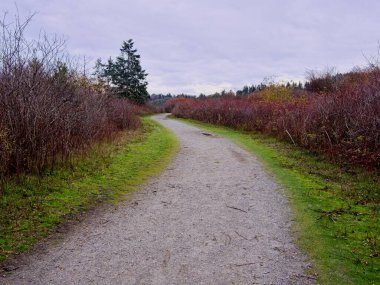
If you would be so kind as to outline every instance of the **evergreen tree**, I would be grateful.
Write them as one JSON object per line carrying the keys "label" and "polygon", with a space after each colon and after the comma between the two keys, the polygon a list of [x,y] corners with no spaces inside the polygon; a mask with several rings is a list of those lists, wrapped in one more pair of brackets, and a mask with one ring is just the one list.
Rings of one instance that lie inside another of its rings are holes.
{"label": "evergreen tree", "polygon": [[248,92],[248,94],[252,93],[256,91],[256,89],[255,85],[251,85],[253,86],[249,87]]}
{"label": "evergreen tree", "polygon": [[96,67],[96,73],[99,79],[100,79],[107,83],[114,92],[120,97],[124,97],[130,99],[130,100],[139,104],[145,104],[149,97],[147,90],[147,83],[145,79],[148,74],[142,68],[140,62],[140,56],[134,48],[134,44],[132,39],[129,40],[123,42],[120,55],[114,60],[111,57],[106,64],[102,64],[100,60],[97,61]]}

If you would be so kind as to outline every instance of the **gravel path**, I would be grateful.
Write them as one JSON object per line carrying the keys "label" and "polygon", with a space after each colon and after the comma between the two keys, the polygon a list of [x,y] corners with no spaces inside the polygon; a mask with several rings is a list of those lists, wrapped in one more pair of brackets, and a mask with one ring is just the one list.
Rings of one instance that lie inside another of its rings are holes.
{"label": "gravel path", "polygon": [[24,264],[9,276],[0,280],[1,284],[312,284],[316,282],[303,272],[308,266],[304,256],[296,249],[289,231],[290,221],[287,203],[279,187],[263,169],[259,161],[253,156],[228,140],[206,134],[199,129],[177,121],[166,119],[164,115],[156,115],[155,119],[173,131],[179,138],[182,146],[178,155],[164,172],[135,194],[131,199],[116,206],[105,206],[94,214],[90,214],[80,223],[71,227],[61,238],[44,243],[44,248],[37,250],[21,259]]}

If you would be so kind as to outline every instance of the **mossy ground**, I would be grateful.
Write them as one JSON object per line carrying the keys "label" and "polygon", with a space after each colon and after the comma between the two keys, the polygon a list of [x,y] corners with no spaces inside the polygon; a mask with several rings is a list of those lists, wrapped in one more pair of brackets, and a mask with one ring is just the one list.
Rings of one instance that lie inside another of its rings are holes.
{"label": "mossy ground", "polygon": [[12,254],[25,251],[32,245],[53,230],[55,226],[78,213],[94,206],[97,202],[106,200],[112,202],[116,202],[145,182],[150,177],[160,172],[168,163],[178,148],[179,143],[174,135],[162,126],[147,117],[143,117],[142,122],[142,128],[138,130],[125,132],[116,140],[95,145],[84,154],[75,156],[70,165],[59,166],[42,176],[28,175],[11,179],[1,185],[0,206],[0,261],[4,261]]}
{"label": "mossy ground", "polygon": [[295,222],[292,230],[301,249],[307,253],[314,265],[312,270],[318,277],[318,281],[323,284],[380,284],[380,213],[379,208],[380,180],[378,174],[365,172],[364,170],[343,168],[330,162],[325,158],[276,139],[258,134],[243,132],[223,127],[198,122],[191,120],[181,120],[232,140],[257,156],[263,163],[266,168],[285,188],[294,216]]}

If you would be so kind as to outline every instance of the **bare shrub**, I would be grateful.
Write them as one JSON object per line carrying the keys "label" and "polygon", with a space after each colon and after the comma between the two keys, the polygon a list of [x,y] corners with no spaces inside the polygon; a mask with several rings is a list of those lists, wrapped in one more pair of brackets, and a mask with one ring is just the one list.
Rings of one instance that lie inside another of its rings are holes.
{"label": "bare shrub", "polygon": [[103,139],[122,129],[138,127],[139,123],[135,115],[136,109],[129,102],[112,98],[106,94],[99,92],[89,79],[79,73],[75,67],[75,62],[72,62],[63,49],[64,41],[57,38],[49,38],[44,34],[37,40],[28,41],[23,34],[31,18],[21,22],[17,16],[14,22],[8,24],[6,15],[0,23],[1,33],[0,54],[0,178],[23,172],[35,172],[40,173],[45,169],[51,167],[58,161],[64,161],[68,159],[74,150],[85,149],[94,141]]}
{"label": "bare shrub", "polygon": [[[307,94],[286,90],[281,87],[272,86],[264,90],[252,94],[247,98],[241,97],[198,99],[174,100],[167,102],[173,114],[179,117],[190,118],[210,123],[223,125],[239,129],[251,131],[257,131],[273,135],[314,151],[328,154],[333,159],[342,163],[356,164],[375,169],[380,169],[380,69],[374,65],[366,69],[353,71],[349,73],[340,75],[339,79],[334,79],[334,88],[327,92],[325,88],[319,87],[326,91],[319,94],[311,92]],[[321,86],[325,86],[324,82]]]}

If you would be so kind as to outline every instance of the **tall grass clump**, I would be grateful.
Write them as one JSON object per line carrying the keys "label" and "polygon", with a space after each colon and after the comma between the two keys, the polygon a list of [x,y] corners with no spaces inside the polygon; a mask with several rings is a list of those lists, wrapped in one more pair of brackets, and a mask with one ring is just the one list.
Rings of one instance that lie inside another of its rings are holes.
{"label": "tall grass clump", "polygon": [[98,89],[89,78],[79,72],[75,62],[64,52],[64,41],[57,38],[50,38],[44,35],[37,40],[29,40],[25,35],[25,31],[31,18],[21,21],[17,16],[13,22],[7,22],[7,16],[0,23],[0,178],[4,179],[15,174],[26,173],[40,173],[59,162],[68,161],[73,151],[86,149],[91,143],[111,137],[121,130],[139,127],[139,119],[135,116],[137,107],[125,100],[117,99],[112,97]]}

